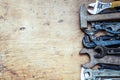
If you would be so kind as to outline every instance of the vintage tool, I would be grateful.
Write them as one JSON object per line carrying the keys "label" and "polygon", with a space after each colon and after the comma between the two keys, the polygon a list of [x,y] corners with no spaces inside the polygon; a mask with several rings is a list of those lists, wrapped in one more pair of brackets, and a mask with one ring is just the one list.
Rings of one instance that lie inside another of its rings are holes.
{"label": "vintage tool", "polygon": [[89,34],[92,34],[90,33],[86,34],[85,35],[83,38],[82,43],[84,47],[89,48],[95,48],[97,46],[119,46],[120,44],[120,37],[117,35],[113,36],[115,35],[105,35],[97,37]]}
{"label": "vintage tool", "polygon": [[92,22],[91,25],[92,23],[91,30],[93,33],[94,31],[94,34],[100,31],[105,31],[112,34],[120,34],[120,22]]}
{"label": "vintage tool", "polygon": [[97,48],[96,46],[94,50],[98,53],[95,55],[95,58],[102,58],[107,55],[115,55],[120,56],[120,48],[109,48],[101,46],[97,46]]}
{"label": "vintage tool", "polygon": [[99,21],[112,20],[119,20],[120,18],[120,13],[116,13],[104,14],[93,15],[89,15],[87,14],[87,10],[85,6],[85,4],[82,4],[80,8],[80,24],[81,22],[80,28],[82,29],[86,29],[87,27],[87,22]]}
{"label": "vintage tool", "polygon": [[115,13],[120,12],[120,7],[116,7],[118,8],[112,8],[104,10],[97,14],[104,14]]}
{"label": "vintage tool", "polygon": [[120,34],[120,22],[110,22],[106,21],[108,22],[91,22],[91,26],[92,25],[90,29],[87,29],[83,30],[86,34],[93,35],[94,35],[100,31],[104,31],[110,34],[116,34],[114,35],[119,34]]}
{"label": "vintage tool", "polygon": [[99,69],[106,69],[119,70],[120,72],[120,65],[113,65],[103,64],[99,64]]}
{"label": "vintage tool", "polygon": [[99,69],[101,70],[97,69],[95,70],[89,69],[85,69],[87,68],[82,67],[81,74],[81,80],[120,80],[120,71],[107,69]]}
{"label": "vintage tool", "polygon": [[98,64],[107,64],[116,65],[120,65],[120,57],[118,56],[110,56],[112,55],[105,56],[102,58],[95,58],[94,55],[97,54],[93,49],[89,49],[83,48],[80,52],[79,54],[81,55],[84,54],[88,54],[88,55],[90,58],[90,62],[83,65],[82,66],[87,68],[91,68]]}
{"label": "vintage tool", "polygon": [[94,9],[88,9],[88,12],[91,14],[97,14],[106,9],[118,7],[120,7],[120,1],[114,1],[111,3],[107,3],[101,2],[98,0],[95,1],[97,2],[89,4],[88,7],[92,7]]}

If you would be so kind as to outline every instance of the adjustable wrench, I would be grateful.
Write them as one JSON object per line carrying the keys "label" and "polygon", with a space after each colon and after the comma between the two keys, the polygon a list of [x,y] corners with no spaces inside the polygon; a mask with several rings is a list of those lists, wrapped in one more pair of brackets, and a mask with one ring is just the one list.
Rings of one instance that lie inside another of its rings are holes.
{"label": "adjustable wrench", "polygon": [[120,6],[120,1],[114,1],[111,3],[105,3],[101,2],[98,0],[95,1],[97,2],[89,4],[88,7],[93,7],[93,9],[88,9],[88,12],[91,14],[97,14],[106,9],[118,7]]}
{"label": "adjustable wrench", "polygon": [[95,70],[89,69],[85,69],[87,68],[82,67],[81,74],[81,80],[120,80],[120,71],[107,69],[99,69],[101,70],[97,69]]}
{"label": "adjustable wrench", "polygon": [[107,55],[115,55],[120,56],[120,48],[109,48],[101,46],[97,46],[97,48],[96,46],[94,50],[98,53],[95,55],[95,58],[101,58]]}
{"label": "adjustable wrench", "polygon": [[89,49],[83,48],[80,52],[79,54],[81,55],[84,54],[88,54],[90,58],[90,62],[83,65],[82,66],[87,68],[91,68],[98,64],[107,64],[116,65],[120,65],[120,57],[118,56],[110,56],[112,55],[105,56],[102,58],[95,58],[94,55],[98,53],[96,52],[92,49]]}

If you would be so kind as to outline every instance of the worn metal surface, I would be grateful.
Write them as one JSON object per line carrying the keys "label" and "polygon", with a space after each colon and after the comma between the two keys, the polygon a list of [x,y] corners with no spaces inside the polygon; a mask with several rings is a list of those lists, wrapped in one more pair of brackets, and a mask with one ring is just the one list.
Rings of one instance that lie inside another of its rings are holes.
{"label": "worn metal surface", "polygon": [[103,14],[91,15],[87,14],[87,10],[86,9],[85,4],[83,4],[81,5],[80,14],[80,20],[81,24],[80,28],[83,29],[87,28],[88,27],[87,23],[93,21],[99,21],[112,20],[116,20],[120,19],[120,12],[116,13]]}
{"label": "worn metal surface", "polygon": [[96,3],[92,3],[87,6],[94,8],[92,9],[88,9],[88,12],[91,14],[98,14],[104,10],[110,8],[112,5],[112,3],[106,3],[99,1],[94,2]]}
{"label": "worn metal surface", "polygon": [[90,69],[86,69],[82,67],[81,80],[119,80],[120,78],[120,71],[108,69],[99,69],[101,70],[97,69],[96,70]]}
{"label": "worn metal surface", "polygon": [[79,13],[80,17],[80,23],[81,23],[80,27],[81,29],[85,29],[88,28],[87,21],[87,9],[85,5],[86,4],[81,4],[80,7],[80,15]]}
{"label": "worn metal surface", "polygon": [[97,48],[96,46],[94,50],[98,53],[95,55],[95,58],[101,58],[107,55],[111,55],[120,56],[120,48],[109,48],[101,46],[97,46]]}
{"label": "worn metal surface", "polygon": [[[120,30],[120,22],[108,22],[108,21],[107,22],[93,22],[91,23],[92,26],[91,26],[91,29],[90,29],[93,35],[94,34],[100,31],[105,31],[112,34],[120,34],[120,31],[119,30]],[[92,30],[91,29],[92,29]]]}
{"label": "worn metal surface", "polygon": [[83,38],[82,43],[85,48],[93,49],[97,46],[105,46],[109,47],[112,46],[116,46],[116,47],[120,45],[120,37],[117,35],[112,35],[114,34],[110,35],[103,35],[99,36],[99,37],[95,35],[96,36],[89,34],[91,33],[86,32],[86,33]]}
{"label": "worn metal surface", "polygon": [[120,65],[120,58],[119,60],[120,56],[113,56],[109,55],[105,56],[102,58],[95,58],[94,55],[97,54],[93,49],[88,49],[84,48],[80,51],[80,55],[83,54],[89,54],[87,55],[91,58],[90,59],[89,63],[84,64],[83,66],[87,68],[91,68],[98,64],[109,64],[116,65]]}

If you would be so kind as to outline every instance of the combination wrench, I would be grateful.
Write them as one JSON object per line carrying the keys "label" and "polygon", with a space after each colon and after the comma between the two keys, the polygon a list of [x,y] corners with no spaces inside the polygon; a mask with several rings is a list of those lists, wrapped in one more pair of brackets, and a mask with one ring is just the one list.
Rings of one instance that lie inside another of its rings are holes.
{"label": "combination wrench", "polygon": [[94,69],[89,69],[82,67],[81,74],[81,80],[120,80],[120,71],[107,69],[102,69],[98,70],[100,69],[92,70]]}
{"label": "combination wrench", "polygon": [[113,56],[109,55],[105,56],[102,58],[95,58],[95,54],[97,54],[97,52],[92,49],[88,49],[84,48],[80,51],[79,55],[80,53],[80,55],[84,54],[88,54],[88,55],[90,58],[90,62],[83,65],[82,66],[87,68],[91,68],[98,64],[105,64],[116,65],[120,65],[120,57],[118,56]]}
{"label": "combination wrench", "polygon": [[84,37],[83,38],[82,43],[84,47],[89,48],[95,48],[97,46],[119,46],[120,44],[120,38],[117,34],[116,36],[112,35],[105,35],[97,37],[93,35],[89,34],[86,33]]}
{"label": "combination wrench", "polygon": [[98,53],[94,56],[97,58],[102,58],[107,55],[115,55],[120,56],[120,48],[109,48],[102,46],[97,46],[97,48],[96,46],[94,50]]}

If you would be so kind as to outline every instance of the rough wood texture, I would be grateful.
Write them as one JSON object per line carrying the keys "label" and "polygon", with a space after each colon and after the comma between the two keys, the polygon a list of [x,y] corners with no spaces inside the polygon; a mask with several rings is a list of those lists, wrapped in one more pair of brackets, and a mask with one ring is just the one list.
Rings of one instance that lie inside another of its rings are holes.
{"label": "rough wood texture", "polygon": [[0,66],[0,80],[80,80],[80,64],[84,63],[84,62],[88,61],[88,58],[79,56],[79,52],[82,47],[81,42],[83,34],[80,30],[79,27],[79,7],[82,2],[87,2],[90,0],[36,0],[1,0],[0,3]]}

